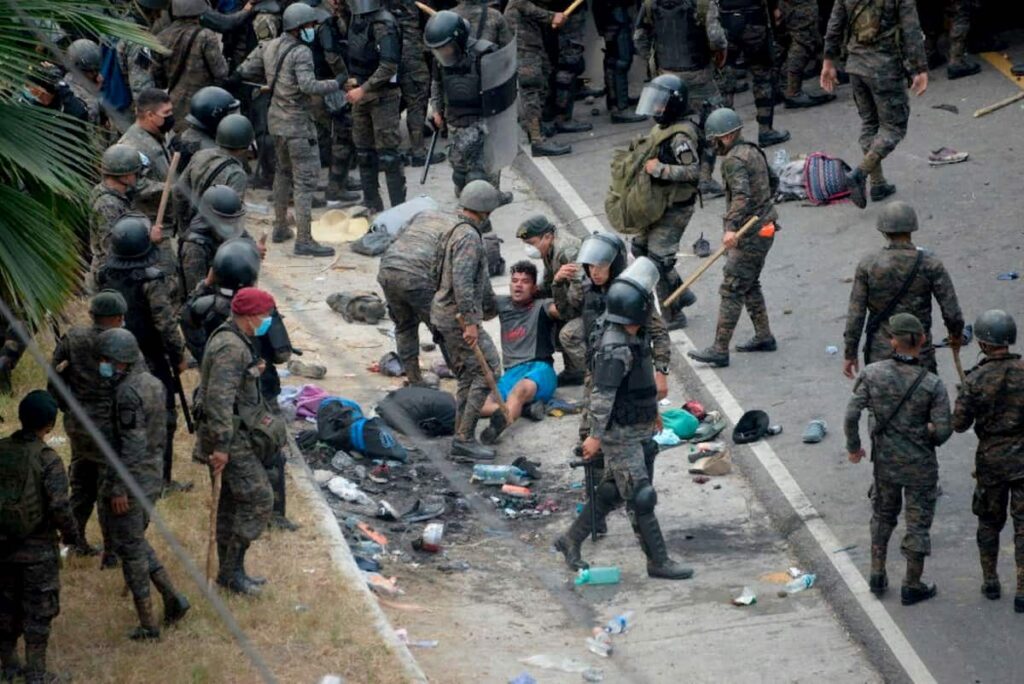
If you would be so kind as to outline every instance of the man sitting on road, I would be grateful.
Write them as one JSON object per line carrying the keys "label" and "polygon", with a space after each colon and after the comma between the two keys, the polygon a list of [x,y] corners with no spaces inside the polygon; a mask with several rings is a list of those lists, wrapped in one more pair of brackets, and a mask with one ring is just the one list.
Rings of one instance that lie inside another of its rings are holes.
{"label": "man sitting on road", "polygon": [[481,412],[482,417],[490,417],[490,424],[481,434],[480,440],[485,444],[494,444],[506,428],[524,413],[533,420],[541,420],[544,415],[544,404],[553,397],[558,382],[553,368],[554,340],[558,311],[552,299],[535,299],[537,291],[537,268],[533,263],[525,260],[512,265],[510,272],[510,296],[495,297],[501,328],[502,361],[505,370],[497,384],[498,390],[508,409],[508,417],[501,411],[495,397],[489,396]]}

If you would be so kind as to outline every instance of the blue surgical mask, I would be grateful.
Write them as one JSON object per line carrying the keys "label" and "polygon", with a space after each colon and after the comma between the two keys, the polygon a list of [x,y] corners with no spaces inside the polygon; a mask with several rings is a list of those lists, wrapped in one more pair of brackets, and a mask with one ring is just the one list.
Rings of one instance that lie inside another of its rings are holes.
{"label": "blue surgical mask", "polygon": [[113,364],[109,362],[100,362],[99,367],[99,373],[101,377],[106,378],[113,378],[115,374],[115,370]]}
{"label": "blue surgical mask", "polygon": [[258,337],[265,335],[271,326],[273,320],[271,316],[267,316],[261,320],[261,322],[253,334]]}
{"label": "blue surgical mask", "polygon": [[300,37],[303,42],[308,43],[312,43],[314,39],[315,35],[315,28],[309,27],[300,29]]}

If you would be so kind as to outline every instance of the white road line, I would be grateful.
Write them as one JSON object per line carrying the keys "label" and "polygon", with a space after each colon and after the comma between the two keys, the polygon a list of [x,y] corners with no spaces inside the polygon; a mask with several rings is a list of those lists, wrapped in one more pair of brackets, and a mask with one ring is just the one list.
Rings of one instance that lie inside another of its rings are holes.
{"label": "white road line", "polygon": [[[835,553],[841,544],[771,446],[762,441],[751,445],[752,450],[848,587],[854,597],[913,682],[924,684],[936,684],[935,679],[883,605],[871,594],[867,583],[846,552]],[[675,339],[682,342],[678,347],[700,381],[714,398],[728,419],[734,424],[739,420],[744,411],[729,389],[709,366],[697,363],[685,355],[685,351],[696,348],[686,333],[678,331],[672,334]],[[572,186],[551,161],[545,158],[537,158],[532,161],[570,208],[589,230],[602,229],[600,222],[592,216],[589,208]]]}

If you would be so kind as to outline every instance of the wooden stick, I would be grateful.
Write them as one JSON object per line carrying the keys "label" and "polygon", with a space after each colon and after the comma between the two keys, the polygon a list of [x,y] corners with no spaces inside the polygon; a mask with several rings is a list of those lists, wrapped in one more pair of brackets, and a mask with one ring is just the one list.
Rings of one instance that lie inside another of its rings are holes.
{"label": "wooden stick", "polygon": [[222,485],[222,472],[218,472],[213,476],[211,504],[209,523],[209,532],[206,565],[206,573],[209,586],[212,588],[215,581],[215,560],[217,557],[217,538],[216,534],[217,530],[217,516]]}
{"label": "wooden stick", "polygon": [[424,3],[417,0],[415,4],[418,8],[429,16],[434,16],[438,11]]}
{"label": "wooden stick", "polygon": [[566,19],[585,1],[583,0],[574,0],[565,11],[564,9],[563,14]]}
{"label": "wooden stick", "polygon": [[[511,416],[505,402],[502,398],[498,389],[496,381],[484,354],[477,343],[474,343],[471,348],[482,371],[486,382],[489,388],[494,395],[501,411],[503,412],[508,422],[512,422]],[[465,329],[466,325],[460,313],[457,318],[461,328]]]}
{"label": "wooden stick", "polygon": [[974,112],[973,117],[976,118],[986,115],[1020,100],[1024,99],[1024,90],[1012,96],[999,101],[991,105],[979,109]]}
{"label": "wooden stick", "polygon": [[959,347],[953,347],[952,350],[955,367],[961,384],[966,382],[965,374],[963,370],[962,363],[960,357],[960,351]]}
{"label": "wooden stick", "polygon": [[[719,258],[723,255],[726,249],[724,244],[717,251],[710,255],[708,259],[692,274],[668,297],[662,302],[662,306],[666,308],[670,307],[685,291],[689,289],[696,280]],[[753,216],[744,224],[736,234],[738,240],[761,219],[757,216]]]}
{"label": "wooden stick", "polygon": [[181,152],[174,152],[169,166],[156,217],[155,224],[162,226],[162,224],[178,164],[180,163]]}

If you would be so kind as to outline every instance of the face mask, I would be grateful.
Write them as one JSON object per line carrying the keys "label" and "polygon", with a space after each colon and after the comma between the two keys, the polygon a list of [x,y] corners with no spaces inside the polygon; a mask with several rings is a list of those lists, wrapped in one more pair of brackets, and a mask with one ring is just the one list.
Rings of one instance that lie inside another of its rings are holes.
{"label": "face mask", "polygon": [[525,252],[528,258],[534,259],[538,259],[542,258],[542,255],[538,248],[527,243],[524,247]]}
{"label": "face mask", "polygon": [[175,123],[175,118],[173,114],[171,114],[163,119],[162,123],[159,127],[159,131],[165,134],[173,130]]}
{"label": "face mask", "polygon": [[41,104],[39,100],[35,94],[27,88],[23,88],[21,92],[21,96],[24,101],[29,104],[37,105]]}
{"label": "face mask", "polygon": [[254,335],[258,337],[265,335],[268,331],[271,325],[273,320],[271,316],[266,316],[268,317],[263,318],[259,326],[255,329]]}
{"label": "face mask", "polygon": [[113,364],[109,362],[100,362],[99,367],[99,373],[101,377],[109,379],[114,377],[115,371]]}
{"label": "face mask", "polygon": [[308,43],[312,43],[314,39],[315,35],[315,29],[311,27],[307,27],[300,30],[300,37],[303,42]]}

